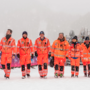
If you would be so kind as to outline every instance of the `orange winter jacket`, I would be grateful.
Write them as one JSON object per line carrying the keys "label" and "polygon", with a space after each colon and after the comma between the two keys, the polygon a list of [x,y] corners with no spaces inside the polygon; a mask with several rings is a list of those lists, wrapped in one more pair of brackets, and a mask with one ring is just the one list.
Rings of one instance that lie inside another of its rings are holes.
{"label": "orange winter jacket", "polygon": [[0,45],[0,49],[3,55],[4,54],[16,54],[16,48],[15,41],[12,37],[7,40],[5,36],[4,38],[1,39]]}
{"label": "orange winter jacket", "polygon": [[48,40],[45,36],[45,38],[42,42],[40,38],[40,37],[36,39],[34,47],[34,50],[37,51],[38,54],[49,54],[47,53],[51,52],[50,44],[49,39]]}
{"label": "orange winter jacket", "polygon": [[85,42],[81,44],[81,47],[83,52],[83,56],[82,61],[90,61],[90,45],[88,49],[87,48],[85,44]]}
{"label": "orange winter jacket", "polygon": [[20,53],[20,55],[29,54],[31,53],[34,54],[34,50],[33,47],[32,42],[28,37],[27,39],[21,38],[22,39],[18,40],[17,49],[17,53]]}
{"label": "orange winter jacket", "polygon": [[69,58],[80,58],[81,57],[82,59],[83,55],[82,51],[81,46],[78,42],[74,48],[74,44],[71,44],[69,50]]}
{"label": "orange winter jacket", "polygon": [[64,58],[68,56],[69,44],[67,40],[66,42],[66,39],[62,42],[58,39],[54,41],[52,45],[51,52],[51,56],[57,57],[60,58]]}

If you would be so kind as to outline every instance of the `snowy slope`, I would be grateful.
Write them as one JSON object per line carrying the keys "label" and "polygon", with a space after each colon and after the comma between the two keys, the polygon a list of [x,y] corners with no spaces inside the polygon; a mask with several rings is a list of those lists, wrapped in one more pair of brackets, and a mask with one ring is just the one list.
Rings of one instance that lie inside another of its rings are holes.
{"label": "snowy slope", "polygon": [[70,66],[66,66],[65,69],[65,74],[64,78],[54,78],[54,69],[50,67],[49,68],[49,72],[47,78],[48,79],[41,79],[39,76],[38,72],[38,68],[36,66],[35,69],[31,69],[31,78],[28,79],[28,78],[22,80],[21,77],[21,73],[20,68],[13,69],[11,72],[11,76],[9,80],[7,80],[3,77],[4,73],[3,70],[0,69],[0,90],[90,90],[90,78],[84,77],[83,74],[83,69],[81,65],[80,67],[80,71],[79,78],[71,78],[71,70]]}

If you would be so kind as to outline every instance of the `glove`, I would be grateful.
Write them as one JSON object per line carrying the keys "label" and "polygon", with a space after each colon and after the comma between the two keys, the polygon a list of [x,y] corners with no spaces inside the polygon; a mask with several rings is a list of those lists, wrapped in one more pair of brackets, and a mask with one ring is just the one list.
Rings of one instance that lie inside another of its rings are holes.
{"label": "glove", "polygon": [[54,57],[55,56],[51,57],[50,63],[50,67],[53,67],[54,65]]}
{"label": "glove", "polygon": [[20,58],[20,54],[17,54],[17,57]]}
{"label": "glove", "polygon": [[34,57],[33,53],[31,56],[32,60]]}
{"label": "glove", "polygon": [[35,55],[37,58],[38,56],[37,51],[36,50]]}
{"label": "glove", "polygon": [[68,57],[65,58],[68,59]]}
{"label": "glove", "polygon": [[51,52],[49,52],[48,57],[49,59],[51,56]]}

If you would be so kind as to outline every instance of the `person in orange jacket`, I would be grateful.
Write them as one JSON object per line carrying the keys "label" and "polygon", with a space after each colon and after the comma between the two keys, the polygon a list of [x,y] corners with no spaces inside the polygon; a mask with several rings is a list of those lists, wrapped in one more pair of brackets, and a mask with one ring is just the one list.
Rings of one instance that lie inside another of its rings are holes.
{"label": "person in orange jacket", "polygon": [[81,47],[83,51],[83,56],[82,60],[83,66],[84,76],[87,77],[87,74],[89,78],[90,76],[90,44],[89,37],[86,37],[84,43],[81,44]]}
{"label": "person in orange jacket", "polygon": [[44,31],[41,31],[39,35],[41,36],[35,40],[34,51],[35,49],[35,55],[37,58],[38,67],[40,76],[41,78],[45,77],[46,78],[48,71],[48,54],[50,57],[50,52],[51,52],[49,39],[47,39],[44,35]]}
{"label": "person in orange jacket", "polygon": [[11,66],[12,58],[14,59],[16,54],[16,49],[15,40],[11,37],[12,33],[12,30],[10,29],[8,29],[5,37],[2,38],[0,44],[0,50],[2,54],[1,57],[1,61],[2,67],[5,73],[4,77],[7,79],[9,79],[11,70]]}
{"label": "person in orange jacket", "polygon": [[78,42],[78,40],[77,36],[74,36],[72,40],[72,42],[70,46],[69,53],[69,58],[71,62],[71,77],[74,77],[74,73],[77,78],[79,73],[80,57],[81,59],[83,56],[81,46]]}
{"label": "person in orange jacket", "polygon": [[63,33],[59,33],[59,35],[58,39],[53,42],[51,50],[51,55],[52,57],[51,62],[55,61],[54,62],[55,74],[55,78],[58,78],[58,76],[63,77],[64,71],[64,67],[66,60],[66,59],[68,55],[67,56],[69,48],[69,44],[67,40],[65,38]]}
{"label": "person in orange jacket", "polygon": [[[30,68],[31,62],[31,58],[33,59],[34,54],[33,56],[34,52],[34,50],[31,39],[30,40],[27,36],[28,34],[25,30],[22,34],[22,37],[19,41],[18,39],[17,50],[17,57],[20,58],[21,69],[22,73],[22,78],[23,80],[26,76],[27,74],[27,77],[30,77]],[[30,55],[31,53],[31,56]],[[26,67],[25,68],[25,66],[26,66]]]}

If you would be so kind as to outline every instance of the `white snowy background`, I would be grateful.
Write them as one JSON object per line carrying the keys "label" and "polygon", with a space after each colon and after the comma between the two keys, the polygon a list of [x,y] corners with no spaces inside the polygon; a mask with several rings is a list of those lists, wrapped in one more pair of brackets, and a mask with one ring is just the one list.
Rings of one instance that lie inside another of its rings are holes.
{"label": "white snowy background", "polygon": [[71,68],[70,66],[66,66],[65,69],[65,73],[63,78],[57,77],[59,78],[54,78],[54,69],[50,67],[47,69],[49,69],[48,72],[47,79],[41,79],[39,76],[38,71],[38,67],[35,67],[35,69],[31,69],[31,76],[30,78],[22,79],[21,76],[21,71],[19,67],[19,69],[17,68],[12,70],[11,73],[10,79],[6,80],[3,76],[4,75],[3,70],[0,70],[0,90],[90,90],[90,78],[86,77],[84,77],[83,72],[83,68],[81,65],[80,68],[79,77],[77,78],[71,78]]}
{"label": "white snowy background", "polygon": [[33,39],[32,40],[34,44],[35,39],[39,36],[39,31],[43,30],[45,31],[45,35],[49,38],[51,43],[57,38],[59,32],[64,32],[66,36],[67,35],[68,35],[70,30],[74,30],[76,34],[79,34],[80,30],[84,27],[89,29],[87,30],[90,30],[90,0],[0,0],[0,38],[1,40],[2,36],[5,36],[6,30],[9,28],[13,30],[13,36],[16,40],[16,41],[21,38],[22,34],[22,31],[26,30],[27,32],[28,30],[29,38]]}

